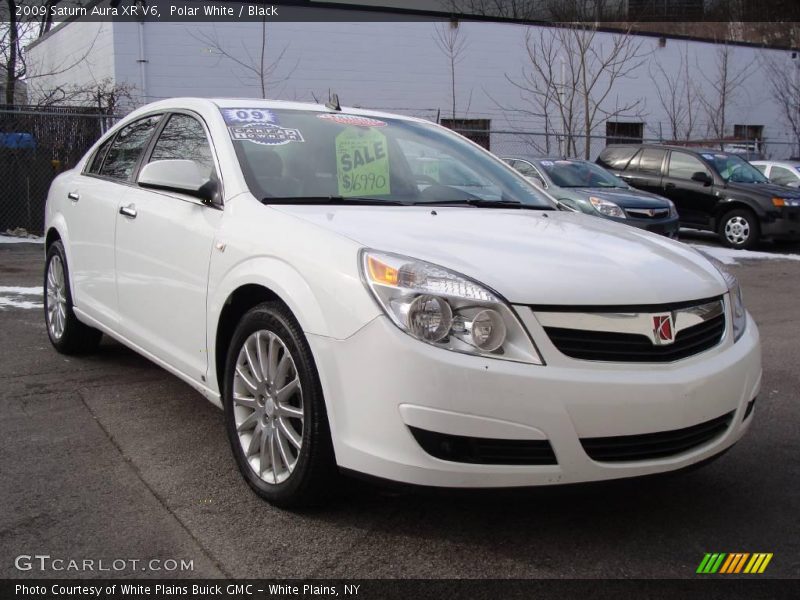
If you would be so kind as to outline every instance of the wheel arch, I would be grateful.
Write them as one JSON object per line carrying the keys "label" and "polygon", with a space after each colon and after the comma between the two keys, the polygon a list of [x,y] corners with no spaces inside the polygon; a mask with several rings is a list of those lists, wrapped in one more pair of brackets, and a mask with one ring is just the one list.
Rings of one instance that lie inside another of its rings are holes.
{"label": "wheel arch", "polygon": [[712,224],[714,232],[718,229],[722,218],[725,214],[733,210],[740,209],[748,210],[753,213],[760,222],[766,214],[764,210],[755,201],[736,198],[731,198],[719,202],[715,208],[713,215],[713,222]]}

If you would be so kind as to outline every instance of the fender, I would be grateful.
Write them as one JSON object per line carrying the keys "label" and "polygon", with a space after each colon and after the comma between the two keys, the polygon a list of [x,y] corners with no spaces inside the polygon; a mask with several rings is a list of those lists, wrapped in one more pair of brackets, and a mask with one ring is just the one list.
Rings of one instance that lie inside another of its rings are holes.
{"label": "fender", "polygon": [[[209,286],[207,305],[207,344],[210,356],[215,356],[218,325],[225,302],[239,288],[246,285],[260,285],[269,290],[288,306],[306,334],[342,339],[348,338],[381,312],[364,289],[364,302],[351,303],[331,302],[331,297],[318,298],[301,273],[289,263],[272,256],[255,256],[247,259],[237,264],[222,276],[220,280]],[[217,382],[217,377],[215,361],[209,360],[208,382]],[[362,282],[357,278],[347,283],[357,285],[361,293]],[[214,278],[214,265],[212,260],[210,279]],[[334,298],[337,294],[333,290],[329,290]],[[324,303],[326,310],[324,314],[322,309]],[[318,289],[326,289],[325,285]]]}
{"label": "fender", "polygon": [[729,210],[730,205],[735,204],[741,204],[751,209],[758,217],[763,218],[767,216],[767,212],[759,202],[748,196],[744,196],[734,192],[732,193],[722,189],[717,192],[719,195],[719,199],[715,207],[715,221],[722,212]]}

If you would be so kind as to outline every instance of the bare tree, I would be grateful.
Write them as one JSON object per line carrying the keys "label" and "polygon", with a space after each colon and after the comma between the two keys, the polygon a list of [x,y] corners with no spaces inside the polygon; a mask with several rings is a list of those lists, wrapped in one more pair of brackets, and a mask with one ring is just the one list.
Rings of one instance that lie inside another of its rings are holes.
{"label": "bare tree", "polygon": [[697,116],[698,104],[697,92],[694,84],[687,51],[681,50],[679,63],[674,70],[667,70],[660,61],[653,61],[650,65],[650,75],[656,84],[655,89],[659,102],[667,118],[672,140],[689,140],[693,135]]}
{"label": "bare tree", "polygon": [[530,115],[542,118],[547,131],[559,130],[564,139],[563,154],[579,155],[578,140],[584,137],[583,156],[588,159],[590,155],[590,137],[602,122],[615,118],[630,118],[641,114],[642,99],[635,99],[621,103],[613,94],[617,84],[643,64],[646,55],[641,42],[628,33],[599,37],[594,27],[564,26],[542,30],[531,28],[526,33],[527,60],[520,77],[505,76],[509,82],[520,90]]}
{"label": "bare tree", "polygon": [[717,47],[715,68],[709,76],[701,69],[700,74],[707,84],[704,91],[698,90],[698,99],[706,114],[709,133],[721,142],[725,136],[728,124],[727,119],[728,110],[735,102],[745,83],[752,73],[755,65],[755,59],[743,65],[736,65],[733,59],[733,53],[731,48],[726,42]]}
{"label": "bare tree", "polygon": [[447,59],[450,73],[452,118],[456,119],[456,65],[463,59],[462,55],[466,45],[466,39],[462,36],[458,21],[452,21],[446,24],[444,23],[437,23],[434,25],[435,29],[434,40],[441,51]]}
{"label": "bare tree", "polygon": [[273,58],[268,55],[267,48],[267,37],[266,17],[262,19],[261,26],[260,38],[255,55],[244,41],[241,41],[238,49],[232,49],[226,41],[221,40],[217,34],[216,29],[212,23],[212,33],[209,34],[203,31],[198,31],[195,38],[208,45],[208,50],[213,54],[236,65],[243,74],[242,82],[246,85],[254,81],[260,89],[261,97],[266,99],[268,89],[272,86],[288,80],[298,65],[299,61],[284,75],[280,77],[276,76],[280,64],[288,48],[288,44],[275,54]]}
{"label": "bare tree", "polygon": [[41,107],[63,105],[78,105],[95,107],[105,114],[113,115],[118,111],[132,107],[135,103],[136,91],[136,85],[124,83],[117,83],[110,77],[82,85],[78,84],[63,86],[58,86],[39,91],[36,105]]}
{"label": "bare tree", "polygon": [[787,60],[784,54],[779,55],[765,56],[762,62],[772,93],[773,98],[780,108],[782,120],[791,130],[797,144],[796,154],[800,158],[800,58],[795,54],[791,61]]}

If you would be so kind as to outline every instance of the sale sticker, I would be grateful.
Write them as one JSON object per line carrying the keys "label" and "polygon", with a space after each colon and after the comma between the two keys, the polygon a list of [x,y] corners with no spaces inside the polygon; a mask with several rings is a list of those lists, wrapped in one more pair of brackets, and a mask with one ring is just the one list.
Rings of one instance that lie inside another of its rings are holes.
{"label": "sale sticker", "polygon": [[348,128],[337,135],[335,139],[338,186],[338,193],[344,197],[386,195],[390,194],[390,168],[386,138],[379,130]]}

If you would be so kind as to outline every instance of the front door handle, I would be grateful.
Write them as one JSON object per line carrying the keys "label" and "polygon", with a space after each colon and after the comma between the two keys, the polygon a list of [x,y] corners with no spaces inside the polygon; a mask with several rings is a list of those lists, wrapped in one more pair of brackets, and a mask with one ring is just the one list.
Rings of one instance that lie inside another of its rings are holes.
{"label": "front door handle", "polygon": [[131,204],[132,205],[120,207],[119,212],[122,215],[131,219],[136,218],[137,214],[135,207],[135,205]]}
{"label": "front door handle", "polygon": [[68,199],[74,202],[76,202],[80,199],[80,195],[76,192],[69,192],[67,195]]}

